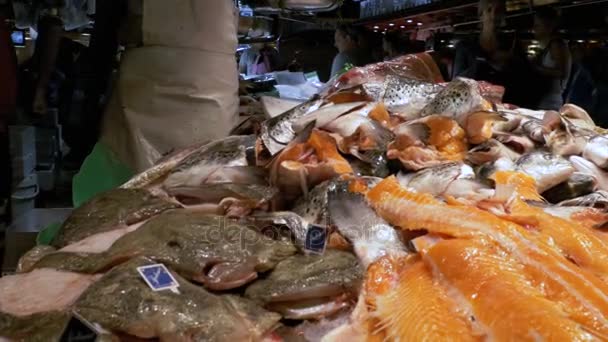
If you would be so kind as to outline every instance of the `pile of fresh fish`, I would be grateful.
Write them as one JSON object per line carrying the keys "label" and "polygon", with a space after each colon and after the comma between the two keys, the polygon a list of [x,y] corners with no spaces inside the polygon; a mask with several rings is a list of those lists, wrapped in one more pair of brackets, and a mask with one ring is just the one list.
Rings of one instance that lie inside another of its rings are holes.
{"label": "pile of fresh fish", "polygon": [[[258,125],[241,126],[237,135],[176,151],[120,187],[95,197],[72,213],[51,245],[35,247],[21,258],[17,274],[0,278],[0,339],[19,341],[58,341],[74,315],[99,328],[100,338],[110,340],[158,338],[163,341],[240,341],[495,340],[499,341],[540,340],[572,341],[608,340],[608,133],[597,126],[583,110],[567,103],[559,112],[522,109],[501,103],[502,88],[462,78],[442,83],[437,68],[426,55],[413,55],[352,70],[330,83],[322,94]],[[159,263],[165,265],[179,287],[154,291],[137,269]]]}

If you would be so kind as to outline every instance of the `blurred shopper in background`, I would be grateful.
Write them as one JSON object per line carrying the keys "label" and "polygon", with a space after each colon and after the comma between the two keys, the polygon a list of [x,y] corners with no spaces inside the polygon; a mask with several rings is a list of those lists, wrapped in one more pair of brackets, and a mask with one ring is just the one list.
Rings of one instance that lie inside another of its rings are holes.
{"label": "blurred shopper in background", "polygon": [[465,77],[488,82],[505,87],[504,102],[524,107],[533,108],[532,105],[539,101],[527,90],[535,82],[531,75],[531,67],[527,61],[524,53],[515,35],[500,32],[500,27],[504,24],[505,6],[504,0],[481,0],[478,7],[481,24],[481,31],[479,37],[475,40],[464,40],[457,45],[452,72],[452,78],[459,77]]}
{"label": "blurred shopper in background", "polygon": [[410,40],[406,38],[398,32],[390,32],[383,36],[383,42],[384,60],[389,60],[407,53],[407,49],[409,41]]}
{"label": "blurred shopper in background", "polygon": [[572,68],[570,76],[564,95],[564,99],[565,103],[572,103],[581,107],[591,114],[594,100],[595,88],[595,83],[591,74],[585,64],[585,50],[583,44],[579,43],[572,43],[570,49],[572,60]]}
{"label": "blurred shopper in background", "polygon": [[331,71],[331,77],[338,75],[344,71],[347,65],[361,66],[365,64],[368,60],[362,50],[360,44],[361,33],[356,29],[349,25],[341,25],[336,29],[334,37],[335,42],[335,46],[338,50],[338,54],[333,59]]}
{"label": "blurred shopper in background", "polygon": [[558,110],[563,104],[563,95],[570,75],[572,64],[572,59],[566,42],[562,39],[558,38],[556,34],[559,21],[559,16],[556,10],[550,7],[543,7],[536,11],[534,22],[534,34],[543,49],[534,65],[535,69],[540,76],[541,81],[538,88],[536,88],[539,92],[539,101],[533,108],[549,110]]}

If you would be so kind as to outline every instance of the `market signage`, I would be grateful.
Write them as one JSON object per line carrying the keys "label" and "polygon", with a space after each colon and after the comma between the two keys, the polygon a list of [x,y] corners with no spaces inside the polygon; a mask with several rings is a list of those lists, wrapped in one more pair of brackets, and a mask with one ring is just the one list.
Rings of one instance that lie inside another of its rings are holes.
{"label": "market signage", "polygon": [[433,3],[437,3],[442,2],[439,0],[365,0],[360,2],[360,18],[366,18],[389,14],[400,11],[426,5]]}

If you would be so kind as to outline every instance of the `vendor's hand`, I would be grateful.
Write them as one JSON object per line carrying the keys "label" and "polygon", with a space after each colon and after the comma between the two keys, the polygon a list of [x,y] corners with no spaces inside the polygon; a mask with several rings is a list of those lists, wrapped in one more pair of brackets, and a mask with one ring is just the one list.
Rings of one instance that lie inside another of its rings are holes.
{"label": "vendor's hand", "polygon": [[47,113],[47,109],[46,92],[40,89],[36,91],[33,104],[33,112],[39,114],[45,114]]}

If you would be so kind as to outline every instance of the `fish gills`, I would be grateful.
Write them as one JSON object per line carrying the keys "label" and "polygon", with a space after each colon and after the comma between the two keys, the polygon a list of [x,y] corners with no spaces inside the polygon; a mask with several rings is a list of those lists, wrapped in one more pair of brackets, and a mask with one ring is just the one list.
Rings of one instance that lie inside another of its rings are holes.
{"label": "fish gills", "polygon": [[453,239],[439,242],[429,250],[424,259],[442,279],[470,303],[474,320],[487,329],[487,336],[498,341],[536,341],[540,339],[559,341],[584,341],[593,340],[593,336],[582,329],[580,325],[569,319],[558,305],[544,298],[542,293],[531,286],[523,275],[522,266],[493,246],[476,241]]}
{"label": "fish gills", "polygon": [[376,308],[373,315],[379,319],[379,326],[384,332],[388,340],[417,341],[474,341],[479,339],[472,335],[472,330],[466,319],[456,311],[456,307],[445,291],[433,278],[430,271],[418,257],[416,261],[400,273],[398,283],[387,292],[376,298]]}

